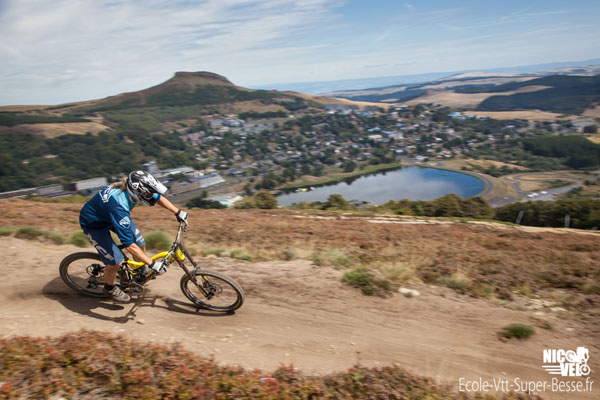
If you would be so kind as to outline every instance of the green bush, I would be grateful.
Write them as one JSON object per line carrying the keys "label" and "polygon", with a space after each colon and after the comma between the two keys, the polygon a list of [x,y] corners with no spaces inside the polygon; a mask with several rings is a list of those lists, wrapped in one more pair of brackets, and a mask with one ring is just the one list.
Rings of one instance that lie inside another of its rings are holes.
{"label": "green bush", "polygon": [[22,239],[30,240],[39,239],[47,239],[51,241],[56,244],[63,244],[64,240],[62,236],[56,233],[51,231],[47,231],[39,229],[32,227],[19,227],[15,233],[15,237]]}
{"label": "green bush", "polygon": [[282,258],[287,261],[289,261],[295,258],[296,256],[296,252],[290,248],[282,253]]}
{"label": "green bush", "polygon": [[17,229],[18,228],[10,226],[6,226],[4,227],[0,227],[0,236],[9,236],[13,234],[14,234]]}
{"label": "green bush", "polygon": [[535,329],[533,326],[520,323],[514,323],[508,325],[502,329],[500,333],[501,337],[508,339],[513,338],[513,337],[519,339],[519,340],[528,338],[535,333]]}
{"label": "green bush", "polygon": [[159,231],[152,231],[145,235],[144,238],[146,242],[146,248],[154,250],[167,250],[171,246],[172,242],[167,234],[163,232]]}
{"label": "green bush", "polygon": [[65,242],[64,238],[61,235],[51,231],[44,231],[43,233],[43,237],[49,240],[55,244],[64,244]]}
{"label": "green bush", "polygon": [[254,196],[254,200],[257,208],[262,209],[274,209],[278,207],[278,203],[276,199],[272,194],[265,190],[259,190]]}
{"label": "green bush", "polygon": [[251,261],[255,258],[252,255],[245,250],[241,249],[237,249],[232,251],[231,250],[230,257],[233,257],[231,258],[247,261]]}
{"label": "green bush", "polygon": [[239,201],[234,204],[234,208],[239,209],[252,209],[256,208],[261,209],[274,209],[278,208],[278,203],[275,197],[265,189],[259,191],[254,195],[250,197],[247,197]]}
{"label": "green bush", "polygon": [[341,279],[343,283],[360,289],[363,294],[368,295],[376,295],[381,297],[385,297],[391,293],[393,289],[393,286],[391,282],[387,280],[377,278],[373,272],[363,267],[358,267],[344,274]]}
{"label": "green bush", "polygon": [[324,210],[355,210],[358,208],[351,204],[339,194],[331,194],[328,198],[328,200],[320,207]]}
{"label": "green bush", "polygon": [[502,221],[513,222],[521,210],[523,214],[520,225],[551,227],[563,227],[566,213],[570,215],[570,227],[578,229],[591,229],[600,226],[600,200],[587,198],[581,199],[571,199],[555,201],[533,201],[514,203],[506,206],[500,207],[495,210],[495,219]]}
{"label": "green bush", "polygon": [[29,239],[27,240],[35,239],[39,238],[45,234],[42,230],[32,227],[22,227],[17,229],[15,233],[15,237],[23,239]]}
{"label": "green bush", "polygon": [[470,279],[464,275],[460,273],[456,273],[449,276],[442,276],[439,280],[439,285],[445,286],[458,292],[462,294],[466,294],[469,290],[471,288],[472,284]]}
{"label": "green bush", "polygon": [[475,197],[464,199],[452,193],[432,201],[411,201],[406,199],[398,201],[390,201],[380,206],[373,207],[369,210],[377,212],[390,212],[399,215],[434,216],[437,217],[456,217],[479,218],[487,219],[494,217],[494,209],[483,199],[479,197]]}
{"label": "green bush", "polygon": [[311,261],[315,264],[319,266],[328,265],[339,268],[345,268],[354,265],[354,261],[348,257],[345,253],[339,251],[333,250],[329,250],[325,251],[321,251],[315,252],[311,255]]}
{"label": "green bush", "polygon": [[72,244],[78,247],[87,247],[91,244],[90,243],[87,237],[83,232],[79,231],[70,236],[68,243]]}
{"label": "green bush", "polygon": [[221,248],[216,248],[212,247],[214,248],[209,248],[202,251],[202,256],[205,257],[210,255],[214,255],[218,257],[220,257],[224,252],[225,251]]}

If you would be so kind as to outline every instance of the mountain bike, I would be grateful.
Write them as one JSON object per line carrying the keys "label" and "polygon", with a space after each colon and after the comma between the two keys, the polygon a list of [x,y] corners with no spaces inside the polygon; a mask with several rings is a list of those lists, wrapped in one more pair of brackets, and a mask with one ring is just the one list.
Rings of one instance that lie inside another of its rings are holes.
{"label": "mountain bike", "polygon": [[[199,308],[215,311],[228,312],[234,311],[243,305],[245,298],[244,290],[234,279],[218,272],[203,269],[196,263],[187,250],[183,243],[183,234],[186,230],[185,223],[181,221],[174,241],[168,251],[163,251],[150,258],[154,260],[164,260],[166,268],[174,262],[185,271],[180,281],[180,287],[186,298]],[[104,284],[104,266],[98,254],[93,252],[78,252],[66,256],[60,264],[59,270],[62,280],[71,288],[80,294],[96,297],[106,297],[103,292]],[[146,283],[158,276],[154,270],[144,276],[140,269],[146,264],[129,259],[124,252],[125,258],[118,271],[115,283],[119,285],[123,291],[131,293],[138,293],[142,292]],[[186,265],[188,259],[195,269],[190,270]]]}

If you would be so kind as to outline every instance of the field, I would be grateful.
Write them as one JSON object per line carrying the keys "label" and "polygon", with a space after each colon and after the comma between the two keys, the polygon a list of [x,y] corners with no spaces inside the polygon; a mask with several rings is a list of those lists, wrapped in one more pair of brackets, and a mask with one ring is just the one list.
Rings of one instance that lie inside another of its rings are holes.
{"label": "field", "polygon": [[498,93],[475,93],[473,94],[457,93],[451,90],[437,89],[439,90],[429,90],[427,94],[416,99],[407,101],[407,104],[415,104],[432,103],[450,107],[459,107],[474,108],[487,98],[494,95],[512,95],[518,93],[532,92],[546,89],[547,87],[539,85],[534,85],[521,88],[517,90]]}
{"label": "field", "polygon": [[535,121],[553,121],[565,119],[575,119],[578,117],[572,116],[565,116],[561,114],[544,111],[534,110],[523,110],[521,111],[469,111],[469,113],[480,116],[487,116],[496,119],[523,119]]}
{"label": "field", "polygon": [[[560,229],[535,229],[485,222],[467,222],[381,215],[294,212],[285,210],[190,210],[192,228],[185,238],[190,248],[210,268],[234,276],[247,291],[247,303],[235,315],[218,317],[188,307],[177,285],[181,273],[173,269],[149,285],[149,289],[129,306],[75,296],[59,279],[56,266],[66,254],[87,249],[54,244],[78,231],[77,216],[82,203],[44,203],[22,200],[1,200],[0,205],[0,226],[3,232],[0,248],[8,261],[4,267],[6,277],[1,284],[0,335],[60,336],[83,328],[126,335],[162,344],[176,342],[195,354],[212,355],[218,363],[272,371],[279,366],[292,364],[305,373],[322,375],[346,370],[357,363],[368,368],[397,365],[416,375],[430,376],[455,388],[458,378],[494,377],[503,372],[507,378],[547,379],[539,365],[542,348],[572,348],[583,344],[594,352],[600,347],[600,296],[597,233]],[[343,275],[360,267],[391,283],[391,291],[381,292],[380,296],[365,296],[359,290],[341,282]],[[177,226],[173,216],[143,206],[132,214],[144,233],[159,229],[171,235]],[[499,340],[498,333],[511,322],[536,326],[535,334],[528,340]],[[27,226],[48,232],[31,241],[11,227]],[[408,295],[398,294],[398,287],[415,291]],[[593,369],[599,367],[596,359],[589,359]],[[572,398],[592,398],[583,394]]]}
{"label": "field", "polygon": [[586,110],[583,114],[584,116],[588,116],[598,118],[600,118],[600,106],[596,106],[596,107]]}
{"label": "field", "polygon": [[85,134],[89,132],[92,134],[96,134],[109,128],[108,127],[98,122],[82,122],[78,123],[58,123],[36,124],[22,124],[17,127],[0,127],[0,133],[4,131],[7,132],[18,132],[25,133],[40,134],[48,138],[52,138],[67,134],[79,134],[77,135]]}
{"label": "field", "polygon": [[556,171],[550,172],[526,173],[506,176],[509,180],[518,180],[520,190],[525,191],[547,190],[551,188],[552,184],[557,181],[563,181],[566,183],[573,183],[580,182],[586,179],[590,179],[590,177],[582,173],[567,171]]}

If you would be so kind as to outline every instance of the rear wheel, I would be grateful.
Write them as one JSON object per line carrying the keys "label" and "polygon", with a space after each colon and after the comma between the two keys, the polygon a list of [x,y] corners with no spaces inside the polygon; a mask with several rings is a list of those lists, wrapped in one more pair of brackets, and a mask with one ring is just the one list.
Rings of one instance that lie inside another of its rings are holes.
{"label": "rear wheel", "polygon": [[[66,284],[78,293],[95,297],[105,297],[103,292],[104,284],[104,265],[97,253],[85,252],[74,253],[64,258],[61,263],[59,269],[61,277]],[[115,283],[119,283],[118,274]]]}
{"label": "rear wheel", "polygon": [[224,312],[233,311],[239,308],[243,305],[245,298],[244,292],[240,285],[231,278],[223,274],[214,271],[206,270],[195,270],[191,272],[207,294],[206,296],[190,278],[187,274],[183,275],[180,282],[180,286],[182,291],[187,298],[196,305],[205,309]]}

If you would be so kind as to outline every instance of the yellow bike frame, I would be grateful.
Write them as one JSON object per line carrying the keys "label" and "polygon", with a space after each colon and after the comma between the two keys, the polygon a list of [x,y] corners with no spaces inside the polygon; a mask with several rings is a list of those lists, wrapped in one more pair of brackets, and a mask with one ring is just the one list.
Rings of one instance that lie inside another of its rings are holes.
{"label": "yellow bike frame", "polygon": [[[175,257],[182,261],[185,260],[185,256],[179,248],[175,253],[171,251],[164,251],[157,254],[151,257],[152,260],[165,259],[169,263],[175,261]],[[132,268],[130,269],[135,270],[145,265],[145,263],[127,259],[127,264]]]}
{"label": "yellow bike frame", "polygon": [[[182,246],[181,241],[181,235],[185,229],[183,223],[180,223],[180,226],[177,232],[175,240],[170,250],[161,252],[151,257],[152,260],[163,259],[165,260],[165,264],[170,265],[173,261],[177,261],[181,266],[186,257],[185,254],[181,250],[180,246]],[[126,258],[126,263],[134,274],[138,273],[135,271],[145,265],[145,263],[133,260]],[[190,275],[188,270],[184,267],[186,274]],[[191,280],[194,282],[196,280]],[[197,287],[199,285],[196,283]]]}

